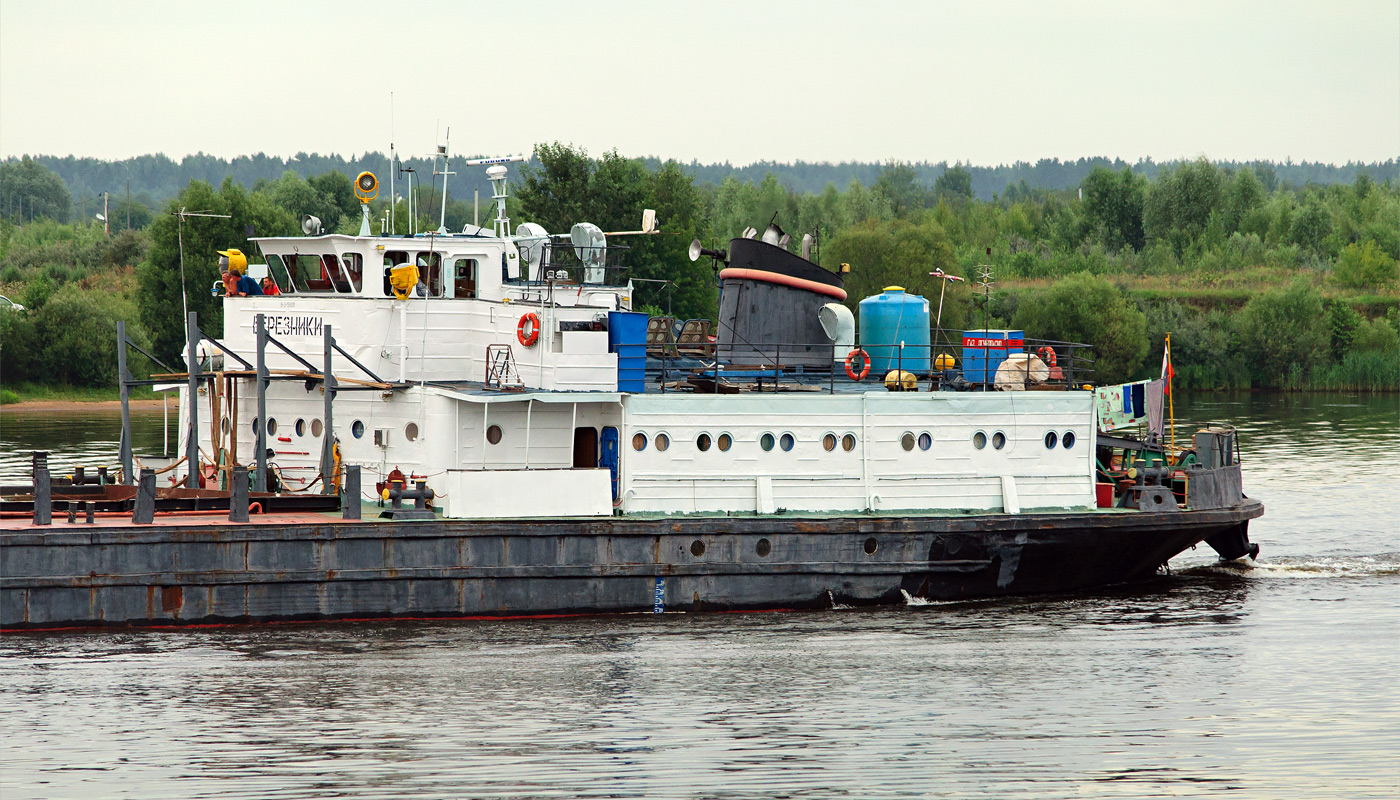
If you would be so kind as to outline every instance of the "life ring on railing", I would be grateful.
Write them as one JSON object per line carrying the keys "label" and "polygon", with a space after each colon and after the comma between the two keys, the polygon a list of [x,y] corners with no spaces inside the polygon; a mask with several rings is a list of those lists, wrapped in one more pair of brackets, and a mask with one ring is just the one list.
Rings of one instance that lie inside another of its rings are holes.
{"label": "life ring on railing", "polygon": [[[871,357],[862,349],[857,348],[849,352],[845,360],[845,371],[852,380],[857,381],[862,381],[869,374],[871,367]],[[861,369],[857,372],[854,368],[854,361],[859,355],[862,365]]]}
{"label": "life ring on railing", "polygon": [[1037,355],[1051,367],[1057,366],[1057,362],[1055,350],[1049,346],[1042,346],[1037,351]]}
{"label": "life ring on railing", "polygon": [[520,343],[527,348],[533,346],[539,338],[540,330],[540,321],[538,315],[533,312],[527,312],[521,317],[517,326],[517,336]]}

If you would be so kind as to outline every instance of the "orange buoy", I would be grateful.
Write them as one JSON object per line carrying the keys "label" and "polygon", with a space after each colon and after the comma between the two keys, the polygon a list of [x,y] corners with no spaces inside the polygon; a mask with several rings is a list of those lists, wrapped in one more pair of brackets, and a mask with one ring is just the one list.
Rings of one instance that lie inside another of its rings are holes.
{"label": "orange buoy", "polygon": [[[857,348],[849,352],[845,360],[845,368],[846,372],[851,379],[855,381],[860,381],[867,377],[871,368],[871,360],[868,354],[862,349]],[[858,356],[861,361],[861,367],[858,372],[854,367],[854,362]]]}
{"label": "orange buoy", "polygon": [[517,336],[520,343],[527,348],[533,346],[539,338],[540,330],[540,321],[538,315],[533,312],[526,312],[520,319],[517,328]]}

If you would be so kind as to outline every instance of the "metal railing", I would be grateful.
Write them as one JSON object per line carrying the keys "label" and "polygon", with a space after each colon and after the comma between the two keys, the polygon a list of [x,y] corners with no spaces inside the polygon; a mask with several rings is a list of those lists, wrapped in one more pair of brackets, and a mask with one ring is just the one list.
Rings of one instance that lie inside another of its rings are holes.
{"label": "metal railing", "polygon": [[[955,391],[982,391],[998,389],[998,384],[1015,389],[1071,389],[1092,382],[1095,366],[1090,344],[1043,339],[1022,339],[1022,346],[1010,348],[975,348],[979,350],[1016,350],[1034,357],[999,362],[994,369],[978,370],[971,380],[966,373],[961,343],[962,333],[933,329],[933,344],[893,344],[863,345],[858,341],[848,352],[838,353],[833,343],[795,342],[647,343],[647,381],[659,383],[660,391],[690,390],[699,392],[778,391],[787,386],[802,390],[825,389],[829,394],[885,381],[888,372],[899,376],[892,390]],[[951,357],[953,367],[938,368],[942,356]],[[949,333],[957,333],[958,346],[950,343]],[[908,375],[913,375],[913,388],[903,388],[909,381]],[[1020,381],[1016,380],[1018,369],[1024,369]]]}

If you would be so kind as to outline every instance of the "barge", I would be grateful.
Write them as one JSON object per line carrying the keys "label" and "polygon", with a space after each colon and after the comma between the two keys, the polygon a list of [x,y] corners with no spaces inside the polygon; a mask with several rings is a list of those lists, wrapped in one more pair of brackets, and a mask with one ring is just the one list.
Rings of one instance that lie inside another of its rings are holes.
{"label": "barge", "polygon": [[[1087,388],[1078,345],[974,332],[953,342],[928,320],[928,304],[893,287],[875,310],[898,305],[891,338],[863,320],[858,341],[841,276],[790,250],[782,230],[747,231],[719,251],[692,244],[691,255],[720,261],[720,329],[635,313],[616,236],[582,222],[563,237],[506,218],[506,167],[489,168],[498,210],[492,229],[372,235],[367,204],[378,186],[367,172],[356,181],[365,212],[360,234],[257,238],[277,295],[225,297],[223,332],[213,337],[188,318],[185,371],[135,381],[126,365],[127,340],[119,331],[122,396],[145,384],[179,395],[182,458],[163,465],[133,457],[127,423],[113,481],[54,483],[37,457],[32,488],[0,488],[0,629],[403,617],[457,617],[801,608],[1085,590],[1150,577],[1178,553],[1205,541],[1228,560],[1255,555],[1246,527],[1264,508],[1243,494],[1236,433],[1222,426],[1196,432],[1182,448],[1162,437],[1160,410],[1151,424],[1111,419],[1103,405],[1134,387]],[[959,359],[978,364],[977,381],[955,367]]]}

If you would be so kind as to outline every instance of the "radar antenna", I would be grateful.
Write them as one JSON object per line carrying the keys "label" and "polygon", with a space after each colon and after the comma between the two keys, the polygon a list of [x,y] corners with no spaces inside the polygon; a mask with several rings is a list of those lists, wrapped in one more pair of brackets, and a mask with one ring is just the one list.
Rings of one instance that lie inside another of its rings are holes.
{"label": "radar antenna", "polygon": [[[984,331],[989,330],[990,291],[994,283],[991,263],[976,265],[978,282],[983,294],[984,316]],[[985,252],[990,262],[991,248],[987,247]]]}

